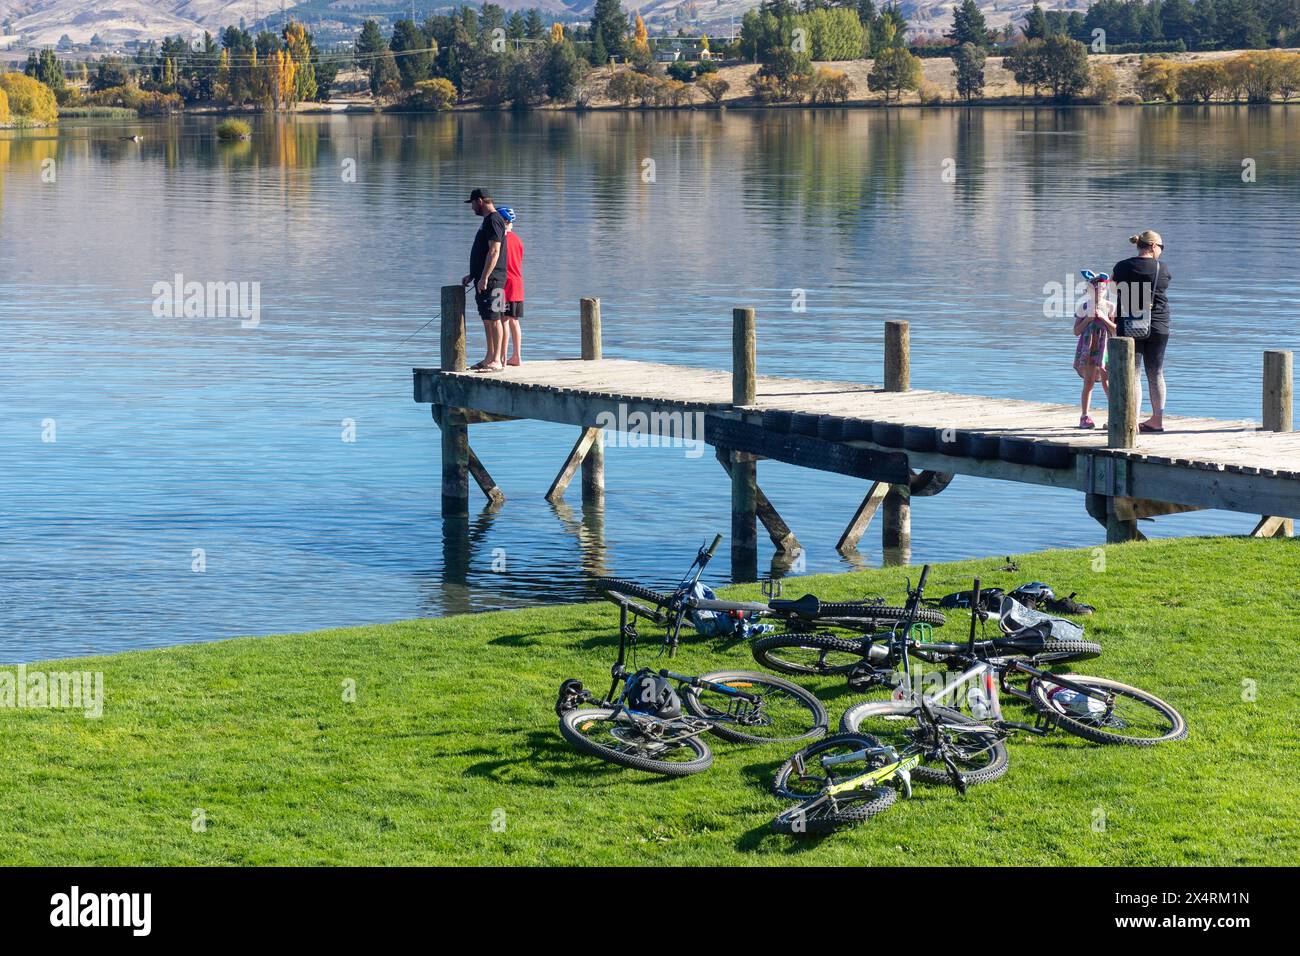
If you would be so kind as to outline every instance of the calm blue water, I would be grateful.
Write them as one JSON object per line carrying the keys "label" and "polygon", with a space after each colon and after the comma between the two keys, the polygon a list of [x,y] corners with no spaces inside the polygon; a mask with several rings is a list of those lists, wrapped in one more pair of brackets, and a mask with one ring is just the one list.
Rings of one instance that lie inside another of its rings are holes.
{"label": "calm blue water", "polygon": [[[857,111],[261,119],[252,144],[218,146],[206,117],[0,135],[0,584],[1,658],[18,660],[363,623],[583,597],[589,575],[604,571],[662,581],[680,573],[697,541],[729,527],[728,485],[711,452],[693,460],[670,448],[609,451],[606,513],[583,516],[575,483],[568,512],[541,499],[574,436],[569,428],[522,421],[472,429],[473,445],[510,498],[502,510],[446,526],[439,515],[438,437],[428,407],[411,402],[410,366],[437,363],[437,324],[404,341],[437,311],[439,286],[460,278],[476,221],[459,200],[481,184],[517,208],[527,251],[526,359],[577,354],[579,296],[603,298],[605,355],[728,368],[732,306],[757,306],[761,372],[878,382],[883,319],[912,322],[913,386],[1070,402],[1077,400],[1069,322],[1042,316],[1044,284],[1128,255],[1127,235],[1149,225],[1163,232],[1173,274],[1170,412],[1258,418],[1262,349],[1296,347],[1300,111],[1228,107],[1054,111]],[[960,477],[942,496],[915,502],[911,559],[915,562],[1095,543],[1104,537],[1076,494]],[[865,488],[857,481],[764,462],[759,481],[806,546],[807,572],[851,567],[832,547]],[[179,273],[188,280],[260,283],[261,320],[154,318],[152,286]],[[1250,516],[1194,512],[1143,526],[1148,535],[1249,531]],[[862,543],[860,563],[883,561],[875,528]],[[790,310],[794,289],[807,290],[807,312]],[[1255,160],[1256,182],[1241,181],[1244,158]],[[655,182],[642,181],[643,159],[655,160]],[[725,547],[710,577],[727,579]],[[43,160],[54,160],[55,182],[42,182]],[[344,181],[344,160],[356,160],[356,182]]]}

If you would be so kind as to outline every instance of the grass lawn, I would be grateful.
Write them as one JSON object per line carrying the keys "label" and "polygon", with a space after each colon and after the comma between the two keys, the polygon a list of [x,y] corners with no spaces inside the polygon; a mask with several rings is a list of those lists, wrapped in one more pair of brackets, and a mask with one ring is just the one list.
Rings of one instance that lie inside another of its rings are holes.
{"label": "grass lawn", "polygon": [[[616,642],[616,615],[608,603],[547,608],[215,643],[32,666],[103,672],[106,697],[102,719],[67,710],[0,710],[0,863],[7,864],[951,864],[1284,864],[1300,860],[1300,734],[1300,628],[1296,544],[1288,540],[1189,539],[1107,547],[1101,574],[1089,549],[1019,556],[1020,573],[997,573],[1001,558],[937,566],[928,592],[936,596],[968,585],[976,573],[991,587],[1041,579],[1099,606],[1086,628],[1106,652],[1077,670],[1136,683],[1177,705],[1190,723],[1188,740],[1148,750],[1093,745],[1064,734],[1012,739],[1010,774],[961,798],[948,787],[925,787],[862,827],[817,841],[770,835],[767,822],[783,806],[766,787],[790,745],[742,746],[714,739],[713,769],[692,778],[665,780],[604,764],[570,750],[560,736],[552,709],[559,680],[574,675],[603,693]],[[896,568],[786,582],[788,598],[812,589],[826,599],[882,593],[898,603],[908,569]],[[754,666],[746,647],[692,637],[677,658],[682,671]],[[841,679],[811,682],[836,720],[852,699]],[[355,703],[343,700],[348,681],[355,681]],[[756,586],[727,592],[755,596]]]}

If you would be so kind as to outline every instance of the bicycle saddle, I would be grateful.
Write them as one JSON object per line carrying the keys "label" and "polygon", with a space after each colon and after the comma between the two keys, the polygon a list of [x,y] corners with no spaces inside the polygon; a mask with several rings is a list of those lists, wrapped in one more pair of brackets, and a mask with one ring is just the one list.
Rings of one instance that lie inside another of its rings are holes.
{"label": "bicycle saddle", "polygon": [[819,615],[821,608],[821,603],[817,595],[807,594],[796,600],[772,599],[768,605],[775,613],[790,614],[804,618],[814,618]]}

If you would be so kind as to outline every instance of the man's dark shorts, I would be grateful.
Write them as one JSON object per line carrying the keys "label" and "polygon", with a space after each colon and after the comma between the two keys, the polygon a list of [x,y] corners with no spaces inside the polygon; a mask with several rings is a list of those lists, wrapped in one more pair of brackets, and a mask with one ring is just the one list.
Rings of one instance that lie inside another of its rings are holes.
{"label": "man's dark shorts", "polygon": [[1163,368],[1165,352],[1170,335],[1152,330],[1147,339],[1134,339],[1135,354],[1142,357],[1145,370],[1149,374],[1158,372]]}
{"label": "man's dark shorts", "polygon": [[489,285],[485,291],[480,293],[475,289],[475,303],[481,319],[485,321],[498,321],[504,318],[504,313],[506,306],[503,286]]}

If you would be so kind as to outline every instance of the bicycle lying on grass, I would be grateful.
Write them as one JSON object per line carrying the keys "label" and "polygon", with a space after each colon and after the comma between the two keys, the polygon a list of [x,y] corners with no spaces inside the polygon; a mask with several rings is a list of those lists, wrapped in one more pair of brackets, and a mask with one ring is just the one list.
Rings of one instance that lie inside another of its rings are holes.
{"label": "bicycle lying on grass", "polygon": [[[797,675],[824,675],[849,672],[865,659],[884,664],[887,652],[879,642],[882,635],[888,635],[908,614],[908,608],[886,605],[883,598],[846,602],[826,602],[809,593],[796,600],[780,599],[780,581],[764,583],[765,602],[706,598],[696,594],[700,568],[695,564],[675,591],[665,594],[624,579],[600,578],[596,584],[604,591],[623,594],[661,611],[671,619],[676,644],[678,630],[689,614],[702,612],[726,615],[752,623],[762,620],[780,623],[782,631],[754,639],[750,649],[759,664],[779,672]],[[931,626],[942,626],[946,619],[941,611],[921,607],[916,610],[916,621]]]}
{"label": "bicycle lying on grass", "polygon": [[[976,641],[976,627],[990,617],[979,601],[980,581],[974,581],[970,635],[966,644],[908,640],[907,653],[925,662],[941,664],[956,675],[938,691],[926,696],[936,705],[961,704],[961,690],[968,688],[964,702],[975,718],[985,720],[989,729],[1003,737],[1019,730],[1043,736],[1056,727],[1095,743],[1146,746],[1182,739],[1187,733],[1186,721],[1174,707],[1148,692],[1110,679],[1045,671],[1012,655],[1036,658],[1032,634]],[[889,723],[907,723],[915,707],[910,701],[867,701],[848,708],[841,720],[842,731],[884,734]],[[1036,713],[1034,725],[1003,719],[999,695],[1008,694],[1030,704]],[[1011,682],[1019,677],[1028,679],[1024,689]],[[1087,642],[1059,642],[1085,648]],[[890,678],[880,675],[882,684]]]}
{"label": "bicycle lying on grass", "polygon": [[667,627],[659,653],[674,656],[686,605],[677,596],[691,590],[722,539],[718,535],[709,547],[700,549],[680,588],[653,609],[631,598],[625,590],[604,589],[604,595],[620,608],[618,657],[611,669],[611,685],[604,699],[598,700],[574,678],[562,682],[556,705],[562,735],[579,750],[625,767],[677,777],[704,771],[712,764],[712,751],[702,736],[708,732],[728,741],[747,743],[790,742],[822,736],[829,722],[825,708],[814,694],[785,679],[750,671],[726,670],[695,676],[664,669],[638,668],[636,662],[638,617]]}
{"label": "bicycle lying on grass", "polygon": [[[911,779],[950,783],[962,794],[969,785],[996,779],[1007,772],[1008,754],[997,734],[961,713],[932,704],[920,696],[908,709],[911,720],[904,732],[893,734],[888,742],[868,733],[840,733],[825,738],[797,752],[777,771],[773,784],[774,793],[796,803],[771,821],[774,832],[790,834],[819,834],[860,823],[893,805],[900,791],[911,797]],[[895,642],[905,641],[915,626],[929,568],[925,565],[916,589],[909,589],[907,617],[895,631]]]}
{"label": "bicycle lying on grass", "polygon": [[[899,790],[910,796],[912,779],[953,783],[961,793],[967,785],[992,781],[1006,774],[1009,763],[1004,740],[1018,730],[1044,735],[1057,727],[1097,743],[1148,746],[1186,737],[1186,722],[1174,707],[1144,691],[1106,678],[1055,674],[1020,660],[1040,652],[1051,630],[1041,623],[992,640],[976,640],[976,631],[990,616],[980,600],[980,581],[974,581],[970,635],[965,645],[917,639],[924,632],[911,619],[890,636],[889,655],[901,658],[905,700],[865,701],[845,711],[840,732],[799,751],[776,772],[774,792],[798,803],[773,820],[773,829],[785,833],[823,833],[864,821],[895,803]],[[912,693],[911,656],[961,672],[936,694]],[[1030,702],[1039,715],[1034,725],[1002,719],[1000,691]],[[981,692],[967,697],[973,716],[941,704],[969,684]],[[1057,648],[1058,653],[1094,657],[1101,648],[1077,640],[1072,648]],[[919,605],[929,569],[926,565],[917,588],[909,591],[909,606]],[[873,668],[878,685],[893,686],[895,673]],[[1011,677],[1028,677],[1027,690],[1012,685]]]}

